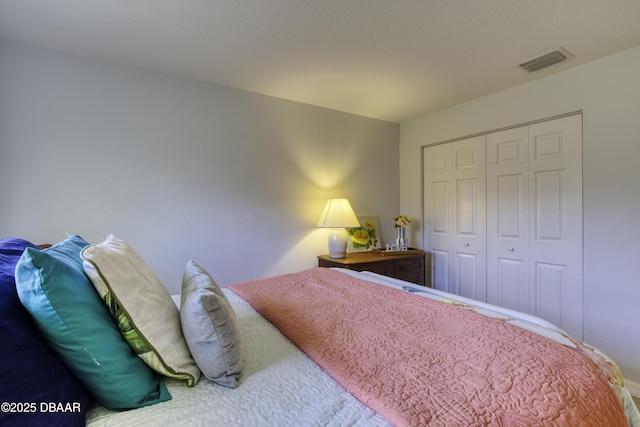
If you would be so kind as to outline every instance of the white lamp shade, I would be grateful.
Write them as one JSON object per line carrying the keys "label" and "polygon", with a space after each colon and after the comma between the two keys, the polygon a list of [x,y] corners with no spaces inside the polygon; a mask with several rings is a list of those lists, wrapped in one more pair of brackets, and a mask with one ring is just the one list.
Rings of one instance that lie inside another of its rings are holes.
{"label": "white lamp shade", "polygon": [[348,200],[346,199],[329,199],[326,205],[318,223],[318,227],[325,228],[330,228],[328,241],[329,249],[329,254],[331,258],[344,258],[346,253],[347,241],[347,233],[345,228],[351,228],[360,227],[360,224]]}
{"label": "white lamp shade", "polygon": [[317,226],[321,228],[351,228],[360,227],[360,224],[347,198],[341,198],[339,199],[329,199],[323,211]]}

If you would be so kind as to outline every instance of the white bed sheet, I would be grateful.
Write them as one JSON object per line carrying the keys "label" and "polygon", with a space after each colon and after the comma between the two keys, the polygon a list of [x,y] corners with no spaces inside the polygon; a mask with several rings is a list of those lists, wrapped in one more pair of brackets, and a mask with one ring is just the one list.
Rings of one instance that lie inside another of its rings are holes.
{"label": "white bed sheet", "polygon": [[87,414],[87,425],[92,427],[109,426],[298,426],[390,426],[389,422],[356,399],[288,340],[270,323],[264,319],[246,302],[230,290],[223,290],[236,311],[242,336],[244,365],[239,388],[229,389],[212,383],[203,377],[196,386],[190,388],[175,380],[164,379],[172,396],[172,400],[151,406],[123,412],[110,411],[102,407],[91,408]]}

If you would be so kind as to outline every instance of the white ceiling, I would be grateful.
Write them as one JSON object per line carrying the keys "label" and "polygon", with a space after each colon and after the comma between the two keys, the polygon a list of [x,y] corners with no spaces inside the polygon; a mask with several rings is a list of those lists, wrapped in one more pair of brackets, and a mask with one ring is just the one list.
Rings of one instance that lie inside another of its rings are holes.
{"label": "white ceiling", "polygon": [[[0,0],[0,37],[54,49],[221,84],[245,90],[397,123],[552,74],[640,44],[640,0]],[[514,65],[562,46],[576,57],[536,73],[523,71]]]}

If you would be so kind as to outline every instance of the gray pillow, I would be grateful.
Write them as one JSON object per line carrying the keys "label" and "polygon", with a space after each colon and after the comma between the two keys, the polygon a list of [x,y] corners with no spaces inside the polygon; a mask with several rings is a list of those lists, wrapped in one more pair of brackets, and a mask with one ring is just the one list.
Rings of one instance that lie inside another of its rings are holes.
{"label": "gray pillow", "polygon": [[180,313],[183,333],[191,353],[199,368],[208,379],[220,385],[232,388],[237,387],[242,368],[242,357],[240,333],[237,318],[233,309],[223,292],[207,272],[193,261],[189,261],[185,269],[182,282]]}

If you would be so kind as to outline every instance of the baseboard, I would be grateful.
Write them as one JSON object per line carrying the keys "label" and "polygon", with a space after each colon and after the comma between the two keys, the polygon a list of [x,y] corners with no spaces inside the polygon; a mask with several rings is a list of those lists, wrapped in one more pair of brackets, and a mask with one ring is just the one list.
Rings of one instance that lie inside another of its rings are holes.
{"label": "baseboard", "polygon": [[635,382],[631,381],[625,379],[625,386],[634,397],[640,398],[640,383]]}

